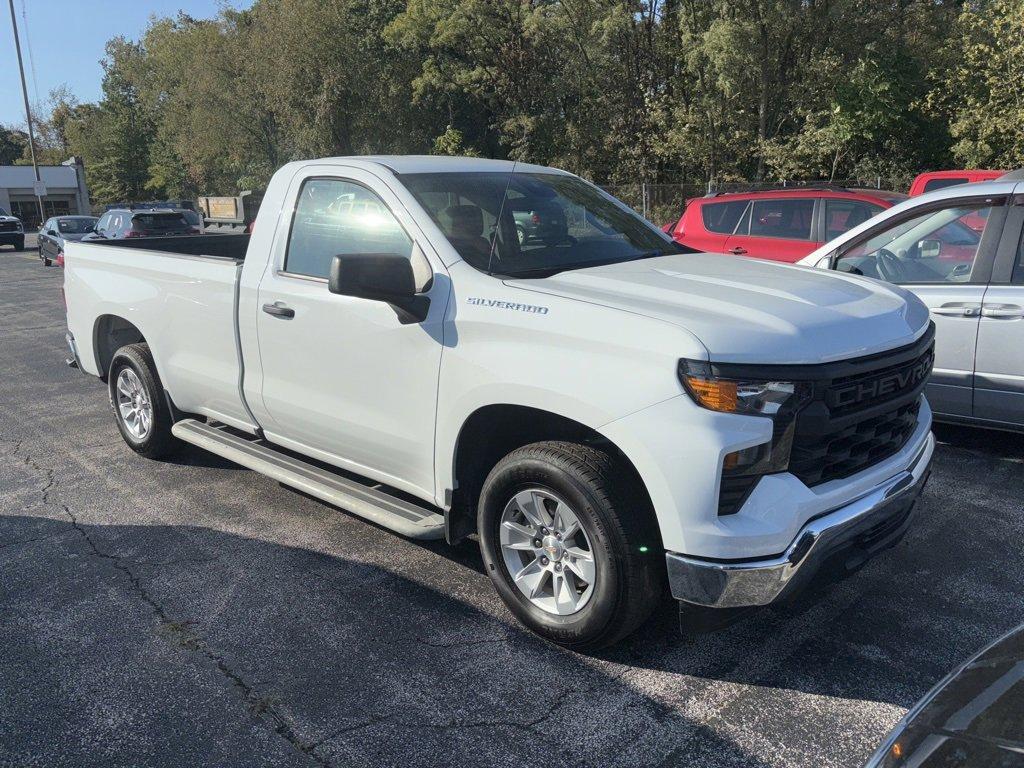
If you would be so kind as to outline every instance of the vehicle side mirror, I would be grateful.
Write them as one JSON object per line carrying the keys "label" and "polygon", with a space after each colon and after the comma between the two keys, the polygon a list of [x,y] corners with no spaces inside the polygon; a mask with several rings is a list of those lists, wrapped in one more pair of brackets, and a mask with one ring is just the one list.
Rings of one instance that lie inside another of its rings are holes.
{"label": "vehicle side mirror", "polygon": [[329,275],[328,288],[331,293],[385,302],[396,308],[403,323],[422,322],[425,318],[430,304],[428,296],[417,292],[417,281],[410,258],[397,254],[340,254],[333,258]]}
{"label": "vehicle side mirror", "polygon": [[939,258],[942,248],[942,241],[935,239],[925,239],[918,242],[918,254],[920,258]]}
{"label": "vehicle side mirror", "polygon": [[57,234],[54,230],[50,229],[45,231],[48,236],[55,237],[57,236]]}

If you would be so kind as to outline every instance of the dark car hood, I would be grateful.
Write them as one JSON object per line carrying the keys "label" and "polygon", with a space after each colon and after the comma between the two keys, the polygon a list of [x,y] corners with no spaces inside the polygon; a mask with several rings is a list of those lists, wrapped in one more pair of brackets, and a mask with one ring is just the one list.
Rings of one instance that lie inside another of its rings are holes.
{"label": "dark car hood", "polygon": [[1020,627],[977,655],[934,688],[903,720],[870,765],[889,766],[1024,766],[1024,627]]}

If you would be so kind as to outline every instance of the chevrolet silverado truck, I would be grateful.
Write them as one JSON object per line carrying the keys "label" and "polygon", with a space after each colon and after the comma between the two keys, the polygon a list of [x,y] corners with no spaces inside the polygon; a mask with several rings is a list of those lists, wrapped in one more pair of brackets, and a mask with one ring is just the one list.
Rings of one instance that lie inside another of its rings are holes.
{"label": "chevrolet silverado truck", "polygon": [[[931,367],[934,331],[923,303],[899,287],[848,274],[691,252],[606,193],[570,173],[539,166],[480,159],[429,157],[345,157],[290,163],[273,175],[252,233],[67,244],[64,285],[72,364],[106,382],[118,429],[131,450],[155,459],[189,442],[414,540],[478,538],[485,570],[510,611],[530,629],[558,644],[585,651],[614,643],[641,625],[668,590],[680,603],[682,624],[787,599],[809,583],[855,567],[903,536],[932,459],[931,411],[922,393]],[[515,212],[559,208],[562,233],[534,241],[518,237]]]}

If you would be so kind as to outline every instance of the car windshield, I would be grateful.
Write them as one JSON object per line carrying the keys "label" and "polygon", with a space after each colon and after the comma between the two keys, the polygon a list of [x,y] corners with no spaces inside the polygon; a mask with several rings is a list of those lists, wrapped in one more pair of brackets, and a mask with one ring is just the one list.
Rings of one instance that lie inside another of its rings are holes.
{"label": "car windshield", "polygon": [[621,207],[594,186],[570,175],[549,173],[470,172],[466,173],[428,173],[403,175],[401,179],[433,219],[462,258],[479,270],[508,277],[543,277],[562,271],[674,253],[693,252],[673,241],[635,213]]}
{"label": "car windshield", "polygon": [[97,219],[93,218],[66,218],[57,220],[57,226],[60,233],[67,234],[81,234],[85,233],[96,224]]}

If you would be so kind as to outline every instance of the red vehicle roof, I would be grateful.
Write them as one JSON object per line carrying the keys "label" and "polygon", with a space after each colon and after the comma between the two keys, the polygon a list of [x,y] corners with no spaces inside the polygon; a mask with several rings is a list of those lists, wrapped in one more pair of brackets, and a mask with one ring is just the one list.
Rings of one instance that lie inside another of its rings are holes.
{"label": "red vehicle roof", "polygon": [[971,170],[949,170],[925,172],[917,176],[912,183],[909,192],[909,196],[915,196],[934,189],[965,183],[972,183],[997,179],[1005,173],[1005,171],[975,169]]}

